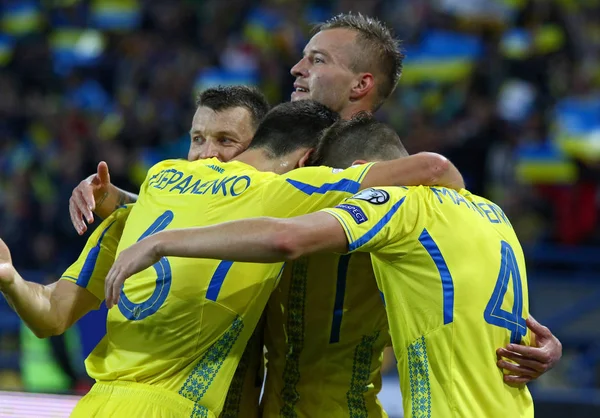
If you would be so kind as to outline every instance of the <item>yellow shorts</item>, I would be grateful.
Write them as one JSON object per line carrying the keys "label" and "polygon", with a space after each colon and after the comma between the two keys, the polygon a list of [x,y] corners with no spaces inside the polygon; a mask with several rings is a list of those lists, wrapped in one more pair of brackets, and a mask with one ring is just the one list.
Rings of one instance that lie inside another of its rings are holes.
{"label": "yellow shorts", "polygon": [[155,388],[145,384],[130,382],[115,382],[105,383],[101,382],[95,384],[87,395],[80,400],[71,414],[71,418],[135,418],[139,417],[148,418],[177,418],[188,417],[215,418],[215,415],[203,407],[198,406],[193,402],[175,393],[162,389]]}

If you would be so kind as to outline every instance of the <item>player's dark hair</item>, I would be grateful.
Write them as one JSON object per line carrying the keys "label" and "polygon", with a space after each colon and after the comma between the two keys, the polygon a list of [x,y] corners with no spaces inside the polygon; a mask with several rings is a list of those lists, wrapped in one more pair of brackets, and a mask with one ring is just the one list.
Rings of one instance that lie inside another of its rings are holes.
{"label": "player's dark hair", "polygon": [[250,148],[265,148],[271,157],[280,157],[288,154],[300,148],[315,148],[323,131],[339,119],[339,115],[324,105],[312,100],[302,100],[291,102],[286,102],[274,107],[264,118],[260,124],[249,147]]}
{"label": "player's dark hair", "polygon": [[344,13],[333,17],[325,22],[315,26],[314,31],[316,32],[339,28],[351,30],[357,33],[356,41],[357,53],[352,59],[351,68],[353,72],[368,72],[373,73],[376,82],[377,94],[377,99],[374,103],[373,111],[378,109],[394,90],[402,73],[404,55],[400,50],[400,41],[396,39],[389,28],[378,19],[357,13]]}
{"label": "player's dark hair", "polygon": [[270,108],[267,100],[263,94],[257,89],[253,87],[241,85],[236,85],[232,86],[220,86],[204,90],[198,94],[196,101],[197,107],[207,107],[217,112],[237,107],[243,107],[249,111],[252,119],[253,129],[257,127]]}
{"label": "player's dark hair", "polygon": [[341,168],[350,167],[355,160],[377,161],[384,161],[404,157],[408,154],[398,135],[390,126],[378,121],[369,113],[364,111],[357,113],[351,120],[340,120],[324,131],[316,151],[310,161],[309,165],[322,165]]}

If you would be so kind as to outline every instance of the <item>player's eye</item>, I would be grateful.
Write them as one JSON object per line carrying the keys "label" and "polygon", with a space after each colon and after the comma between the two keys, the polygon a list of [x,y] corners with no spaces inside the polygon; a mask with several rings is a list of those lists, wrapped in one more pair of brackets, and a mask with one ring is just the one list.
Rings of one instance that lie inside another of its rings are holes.
{"label": "player's eye", "polygon": [[322,58],[318,57],[315,57],[313,60],[314,63],[323,63],[325,62]]}
{"label": "player's eye", "polygon": [[192,139],[193,142],[204,142],[204,138],[200,136],[193,136]]}
{"label": "player's eye", "polygon": [[220,141],[222,144],[229,145],[234,143],[235,141],[231,140],[233,139],[227,138],[221,138]]}

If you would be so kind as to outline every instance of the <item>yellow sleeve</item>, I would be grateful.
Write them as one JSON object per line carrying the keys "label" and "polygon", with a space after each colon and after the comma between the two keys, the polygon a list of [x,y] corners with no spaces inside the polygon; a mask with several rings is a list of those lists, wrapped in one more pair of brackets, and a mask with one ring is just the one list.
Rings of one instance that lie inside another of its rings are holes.
{"label": "yellow sleeve", "polygon": [[348,241],[348,252],[356,252],[354,251],[377,253],[381,255],[390,254],[401,256],[410,251],[415,241],[411,239],[416,231],[422,217],[420,207],[419,188],[395,187],[383,187],[366,189],[345,200],[334,208],[322,210],[335,217],[344,230]]}
{"label": "yellow sleeve", "polygon": [[95,296],[101,301],[104,300],[104,284],[106,276],[114,261],[117,249],[125,224],[133,205],[127,205],[118,209],[105,220],[101,223],[88,240],[77,261],[70,266],[62,275],[60,279],[70,281],[87,290]]}
{"label": "yellow sleeve", "polygon": [[264,213],[269,216],[280,217],[290,217],[307,214],[328,207],[332,207],[339,203],[345,198],[357,193],[364,178],[374,163],[370,163],[341,170],[323,166],[319,167],[306,167],[292,171],[284,175],[275,178],[264,188],[263,195]]}

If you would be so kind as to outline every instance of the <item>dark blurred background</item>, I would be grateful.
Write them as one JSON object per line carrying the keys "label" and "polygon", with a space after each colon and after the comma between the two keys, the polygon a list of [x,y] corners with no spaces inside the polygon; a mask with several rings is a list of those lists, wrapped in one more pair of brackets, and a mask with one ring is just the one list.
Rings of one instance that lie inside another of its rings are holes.
{"label": "dark blurred background", "polygon": [[[298,61],[313,24],[340,12],[356,11],[381,18],[401,37],[407,57],[399,87],[377,115],[397,129],[410,152],[437,151],[451,158],[465,176],[469,190],[498,202],[509,216],[527,252],[532,312],[562,340],[566,354],[557,369],[533,386],[538,399],[582,405],[599,405],[600,371],[600,192],[600,0],[345,0],[315,1],[267,0],[0,0],[0,235],[13,250],[14,262],[29,280],[45,281],[57,276],[77,257],[86,239],[77,235],[69,220],[68,203],[72,189],[95,170],[100,159],[108,162],[113,184],[136,192],[148,168],[161,159],[186,156],[196,91],[219,84],[251,84],[259,86],[273,104],[289,100],[293,82],[289,69]],[[19,322],[2,299],[0,303],[0,388],[55,392],[86,391],[87,383],[81,360],[103,333],[102,311],[86,319],[64,339],[38,342]]]}

